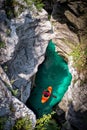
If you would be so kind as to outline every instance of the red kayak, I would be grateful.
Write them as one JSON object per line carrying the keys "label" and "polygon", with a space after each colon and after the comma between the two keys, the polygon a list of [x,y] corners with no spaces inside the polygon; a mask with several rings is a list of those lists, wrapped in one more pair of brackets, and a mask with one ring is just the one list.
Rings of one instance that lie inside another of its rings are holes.
{"label": "red kayak", "polygon": [[47,102],[51,95],[52,91],[52,87],[50,86],[46,89],[48,90],[44,90],[42,96],[41,102],[43,103]]}

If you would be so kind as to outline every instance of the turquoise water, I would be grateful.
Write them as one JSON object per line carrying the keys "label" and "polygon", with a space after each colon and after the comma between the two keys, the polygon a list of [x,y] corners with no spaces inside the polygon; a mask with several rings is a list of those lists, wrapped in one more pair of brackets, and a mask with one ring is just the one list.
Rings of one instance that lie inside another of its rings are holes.
{"label": "turquoise water", "polygon": [[[51,40],[48,45],[46,52],[46,54],[45,61],[39,66],[35,81],[36,87],[34,87],[32,91],[29,99],[27,103],[29,108],[30,105],[32,108],[36,113],[38,117],[40,117],[44,114],[47,114],[51,112],[52,110],[52,108],[55,104],[60,102],[68,88],[69,84],[70,85],[72,77],[70,71],[69,73],[68,65],[64,59],[56,52],[55,51],[55,44],[51,41],[53,40]],[[52,93],[49,99],[46,103],[41,103],[42,94],[44,90],[48,88],[48,86],[52,86]]]}

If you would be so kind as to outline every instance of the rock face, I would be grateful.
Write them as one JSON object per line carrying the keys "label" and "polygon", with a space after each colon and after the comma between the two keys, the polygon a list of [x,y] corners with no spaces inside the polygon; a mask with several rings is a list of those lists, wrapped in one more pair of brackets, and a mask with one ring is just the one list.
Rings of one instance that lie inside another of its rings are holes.
{"label": "rock face", "polygon": [[[57,49],[59,53],[63,55],[68,62],[71,74],[72,74],[72,83],[65,95],[61,103],[59,104],[60,108],[67,112],[67,119],[70,123],[72,125],[79,130],[86,130],[87,128],[87,98],[86,100],[87,94],[87,82],[86,75],[87,73],[86,68],[87,66],[85,65],[84,71],[78,71],[78,68],[74,68],[74,60],[72,60],[76,57],[71,57],[70,55],[73,49],[73,47],[81,44],[86,45],[87,48],[87,36],[85,32],[86,30],[86,25],[87,19],[86,15],[87,9],[87,5],[86,1],[71,1],[73,2],[64,3],[58,2],[53,6],[53,10],[51,20],[53,24],[53,28],[56,38],[53,39],[57,46]],[[85,58],[84,60],[86,60]],[[84,39],[86,40],[83,40]],[[81,54],[81,51],[80,52]]]}
{"label": "rock face", "polygon": [[[17,119],[27,117],[29,117],[30,121],[31,119],[32,124],[32,128],[35,127],[36,122],[36,118],[33,112],[29,109],[21,102],[16,98],[13,96],[12,95],[10,91],[9,92],[8,87],[6,83],[10,82],[9,81],[6,75],[2,69],[1,67],[0,70],[1,70],[0,73],[1,77],[3,73],[3,75],[5,75],[4,79],[3,76],[2,79],[0,77],[0,124],[1,122],[3,125],[4,126],[2,126],[4,130],[10,130],[14,125]],[[3,119],[5,119],[5,120],[4,124],[3,123]],[[9,88],[11,86],[10,84]],[[1,129],[1,125],[0,127]],[[1,121],[2,119],[2,122]]]}
{"label": "rock face", "polygon": [[[32,78],[37,71],[39,65],[43,62],[46,48],[49,41],[51,38],[56,44],[58,53],[62,55],[68,63],[73,77],[71,86],[65,95],[62,101],[59,105],[63,110],[67,112],[67,119],[71,125],[75,127],[80,130],[87,130],[87,103],[86,99],[87,93],[87,81],[86,77],[87,73],[86,69],[80,72],[74,67],[73,68],[74,57],[69,57],[73,49],[82,42],[84,42],[85,47],[87,43],[87,14],[86,16],[87,10],[87,4],[86,0],[75,1],[71,0],[59,0],[45,1],[48,6],[50,3],[50,8],[47,9],[52,12],[51,19],[50,18],[51,24],[48,20],[48,16],[47,12],[43,9],[40,13],[35,7],[30,8],[23,0],[15,0],[13,5],[8,8],[7,3],[8,5],[9,1],[4,4],[4,0],[1,0],[0,3],[0,63],[6,72],[7,76],[4,72],[2,68],[0,68],[0,98],[1,96],[0,103],[0,115],[10,117],[12,121],[13,126],[16,120],[19,116],[24,117],[27,113],[29,116],[31,112],[33,115],[29,117],[33,120],[32,122],[35,126],[35,117],[31,111],[21,102],[25,103],[30,94],[31,86],[32,82]],[[16,108],[14,113],[11,111],[9,106],[12,102],[12,108]],[[10,93],[14,91],[16,92],[16,98]],[[10,124],[8,120],[7,125],[10,129]],[[19,98],[22,102],[18,101]],[[82,59],[82,57],[79,58]]]}
{"label": "rock face", "polygon": [[[44,9],[40,12],[37,11],[34,6],[34,10],[30,11],[27,9],[24,10],[17,18],[13,19],[10,22],[7,18],[9,24],[9,28],[10,32],[9,36],[6,35],[6,32],[2,33],[1,31],[1,35],[2,39],[5,43],[5,48],[1,49],[1,53],[0,62],[2,64],[7,61],[8,71],[9,76],[10,80],[14,81],[13,85],[12,85],[14,89],[19,89],[17,97],[22,101],[25,103],[30,94],[31,82],[30,78],[37,72],[38,66],[40,64],[43,62],[46,48],[49,40],[52,38],[52,31],[50,21],[49,23],[47,13]],[[8,27],[6,25],[6,29],[2,29],[8,31]],[[2,21],[5,22],[6,18],[5,16],[5,19]],[[25,6],[26,8],[26,3]]]}
{"label": "rock face", "polygon": [[[87,73],[86,71],[81,73],[77,73],[79,72],[74,69],[71,69],[74,67],[70,66],[69,65],[73,78],[72,83],[69,89],[65,95],[64,99],[63,103],[64,102],[63,106],[66,103],[67,104],[66,107],[68,110],[66,117],[66,118],[70,123],[73,126],[79,130],[83,130],[81,129],[86,130],[87,128],[87,98],[86,100],[87,94],[87,78],[85,76]],[[63,107],[61,102],[60,105],[62,107]]]}
{"label": "rock face", "polygon": [[[14,11],[10,12],[10,17],[9,15],[8,17],[9,13],[6,12],[11,10],[10,6],[5,5],[4,6],[4,0],[0,1],[0,65],[2,65],[4,69],[4,71],[0,66],[0,114],[0,118],[2,118],[6,117],[6,121],[5,126],[3,129],[8,130],[10,130],[17,120],[17,119],[28,116],[30,119],[32,123],[32,127],[35,127],[36,122],[36,118],[33,112],[24,105],[30,94],[31,84],[31,79],[33,75],[37,72],[39,64],[43,63],[46,48],[50,39],[52,39],[52,31],[51,24],[48,20],[48,15],[46,11],[42,9],[42,11],[38,12],[35,7],[32,7],[32,10],[28,7],[26,3],[21,0],[21,2],[17,0],[14,1],[14,5],[16,1],[17,6],[13,7]],[[14,18],[15,14],[14,13],[15,9],[18,13],[18,16]],[[19,13],[18,10],[21,5],[23,10]],[[16,98],[11,94],[13,93],[17,98]],[[21,101],[17,100],[20,99]],[[9,4],[7,3],[5,3],[5,4]],[[10,19],[7,18],[9,17]]]}
{"label": "rock face", "polygon": [[[31,17],[28,11],[26,11],[20,15],[20,17],[18,19],[14,20],[13,21],[14,26],[16,27],[18,39],[19,39],[16,50],[15,49],[14,55],[10,61],[8,63],[8,67],[10,75],[10,79],[12,77],[15,81],[13,85],[14,87],[19,89],[21,90],[23,95],[21,99],[25,103],[30,93],[29,87],[30,89],[30,85],[31,87],[30,79],[37,71],[37,69],[38,65],[42,63],[44,59],[44,56],[47,45],[50,38],[49,33],[50,35],[51,29],[51,25],[49,21],[46,21],[47,15],[45,11],[43,9],[43,11],[40,15],[39,13],[39,17],[33,18]],[[39,18],[41,17],[42,19]]]}

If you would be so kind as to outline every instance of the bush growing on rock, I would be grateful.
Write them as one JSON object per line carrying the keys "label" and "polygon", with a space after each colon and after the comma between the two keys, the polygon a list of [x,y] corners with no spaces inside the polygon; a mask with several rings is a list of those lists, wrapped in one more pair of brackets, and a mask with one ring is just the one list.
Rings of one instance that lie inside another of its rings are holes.
{"label": "bush growing on rock", "polygon": [[32,130],[32,125],[30,120],[29,117],[27,117],[27,116],[23,118],[19,118],[16,122],[12,129],[13,130]]}
{"label": "bush growing on rock", "polygon": [[86,44],[80,44],[76,46],[75,46],[71,54],[73,56],[74,62],[74,66],[79,70],[77,71],[81,71],[86,70],[87,66],[87,59],[86,61],[87,55],[87,49]]}
{"label": "bush growing on rock", "polygon": [[54,119],[52,119],[52,115],[55,113],[50,113],[52,114],[44,115],[43,116],[43,117],[39,119],[37,119],[37,121],[36,126],[34,130],[60,130],[60,127],[59,129],[58,125]]}
{"label": "bush growing on rock", "polygon": [[42,0],[31,0],[33,1],[29,0],[25,0],[25,1],[30,7],[33,3],[39,11],[43,8],[44,4],[43,5]]}

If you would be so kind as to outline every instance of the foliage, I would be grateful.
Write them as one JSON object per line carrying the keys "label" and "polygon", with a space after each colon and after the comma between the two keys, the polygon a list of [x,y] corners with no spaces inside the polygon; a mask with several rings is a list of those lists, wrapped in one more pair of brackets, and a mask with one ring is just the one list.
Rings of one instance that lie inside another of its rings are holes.
{"label": "foliage", "polygon": [[12,94],[15,96],[17,96],[18,92],[18,89],[14,90],[15,89],[11,89]]}
{"label": "foliage", "polygon": [[[10,19],[17,16],[23,11],[24,5],[20,4],[18,1],[14,0],[5,0],[4,3],[4,7],[6,11],[7,17]],[[19,8],[15,9],[16,5],[18,7]],[[11,32],[9,31],[6,33],[9,34]]]}
{"label": "foliage", "polygon": [[3,130],[4,128],[5,123],[7,119],[6,117],[0,117],[0,130]]}
{"label": "foliage", "polygon": [[73,56],[74,62],[74,66],[79,70],[77,71],[81,71],[86,70],[87,66],[87,59],[86,61],[87,55],[87,49],[86,44],[80,44],[76,46],[73,48],[73,50],[71,54]]}
{"label": "foliage", "polygon": [[[19,15],[23,10],[23,8],[27,8],[22,4],[20,3],[16,0],[5,0],[4,3],[4,7],[6,11],[7,17],[10,19]],[[32,8],[33,3],[39,11],[43,8],[44,4],[43,5],[42,0],[24,0],[27,4],[29,8]],[[16,10],[15,8],[17,5],[18,9]]]}
{"label": "foliage", "polygon": [[4,71],[7,72],[8,70],[8,66],[6,64],[4,67]]}
{"label": "foliage", "polygon": [[33,3],[39,11],[43,8],[44,4],[43,5],[42,0],[25,0],[29,7],[32,6]]}
{"label": "foliage", "polygon": [[14,15],[14,11],[13,0],[5,0],[4,3],[4,5],[6,12],[8,18],[12,18]]}
{"label": "foliage", "polygon": [[49,13],[48,15],[48,20],[52,19],[51,18],[51,15]]}
{"label": "foliage", "polygon": [[34,3],[36,7],[39,11],[43,8],[44,4],[43,5],[42,0],[33,0]]}
{"label": "foliage", "polygon": [[11,112],[15,112],[15,109],[12,101],[9,105],[10,110]]}
{"label": "foliage", "polygon": [[4,83],[11,92],[13,96],[17,96],[18,92],[18,89],[15,89],[15,90],[12,88],[10,86],[7,82],[4,82]]}
{"label": "foliage", "polygon": [[60,129],[54,119],[52,119],[52,115],[55,113],[50,113],[52,114],[44,115],[43,116],[43,117],[39,119],[37,119],[37,121],[36,125],[35,130],[60,130]]}
{"label": "foliage", "polygon": [[32,130],[32,124],[28,116],[27,116],[23,118],[19,118],[16,122],[12,129],[13,130]]}
{"label": "foliage", "polygon": [[0,48],[4,48],[5,47],[5,43],[1,41],[0,42]]}
{"label": "foliage", "polygon": [[9,29],[8,28],[6,32],[7,36],[10,36],[11,30]]}

